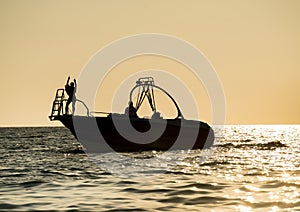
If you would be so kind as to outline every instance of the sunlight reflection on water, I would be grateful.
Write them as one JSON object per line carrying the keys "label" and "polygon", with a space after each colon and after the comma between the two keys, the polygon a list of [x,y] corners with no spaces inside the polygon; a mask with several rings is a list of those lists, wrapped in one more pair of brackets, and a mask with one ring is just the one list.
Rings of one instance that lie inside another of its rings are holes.
{"label": "sunlight reflection on water", "polygon": [[[239,126],[233,125],[220,129],[216,129],[216,134],[220,142],[215,146],[213,155],[205,160],[201,160],[201,150],[190,151],[185,158],[174,166],[172,160],[185,152],[176,151],[163,155],[157,152],[127,153],[127,160],[121,160],[117,155],[110,153],[100,155],[101,164],[95,164],[84,153],[78,154],[78,144],[67,130],[60,128],[0,128],[0,196],[0,210],[7,211],[36,210],[91,211],[116,211],[133,210],[156,211],[250,211],[254,210],[265,211],[300,210],[300,146],[300,125],[284,126]],[[135,162],[136,171],[134,176],[128,177],[126,167],[130,167]],[[156,157],[160,159],[147,164],[148,157]],[[145,177],[143,167],[147,167],[149,177]]]}

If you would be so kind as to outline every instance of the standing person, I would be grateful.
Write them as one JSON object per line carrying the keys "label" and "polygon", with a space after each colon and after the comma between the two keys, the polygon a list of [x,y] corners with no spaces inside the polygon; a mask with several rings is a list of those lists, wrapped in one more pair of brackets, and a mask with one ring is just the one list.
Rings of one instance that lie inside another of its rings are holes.
{"label": "standing person", "polygon": [[[69,76],[65,86],[66,93],[67,93],[69,97],[68,98],[65,109],[65,114],[68,114],[68,108],[70,103],[72,102],[72,114],[74,114],[75,110],[75,105],[76,97],[75,95],[77,86],[75,78],[73,83],[72,81],[69,85],[70,76]],[[74,97],[74,101],[73,99]]]}

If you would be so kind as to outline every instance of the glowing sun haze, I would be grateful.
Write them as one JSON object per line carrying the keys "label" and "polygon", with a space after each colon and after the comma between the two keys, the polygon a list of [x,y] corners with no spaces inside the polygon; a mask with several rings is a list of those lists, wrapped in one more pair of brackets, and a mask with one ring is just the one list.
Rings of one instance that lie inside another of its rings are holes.
{"label": "glowing sun haze", "polygon": [[[73,0],[59,1],[47,0],[43,1],[35,0],[20,1],[14,0],[0,0],[0,70],[1,74],[0,85],[1,108],[0,113],[0,126],[59,125],[59,123],[51,123],[48,119],[56,89],[64,86],[67,77],[77,78],[90,57],[107,44],[123,37],[143,33],[157,33],[168,34],[186,40],[202,51],[213,65],[223,85],[227,105],[226,124],[300,124],[300,100],[299,96],[300,86],[300,1],[294,0],[281,1],[269,0],[187,1],[181,0],[149,1],[139,0],[117,1],[93,1]],[[122,77],[139,70],[152,68],[163,69],[192,84],[194,79],[189,77],[188,70],[172,61],[156,57],[136,58],[118,65],[110,73],[107,80],[111,82],[120,82]],[[204,121],[210,122],[211,116],[209,99],[202,87],[201,94],[196,100]],[[103,84],[105,102],[111,102],[109,98],[117,84],[107,82]],[[97,110],[107,111],[111,109],[109,103],[101,103],[102,97],[97,95]],[[196,89],[190,84],[190,89],[196,93]],[[125,72],[119,73],[123,67]]]}

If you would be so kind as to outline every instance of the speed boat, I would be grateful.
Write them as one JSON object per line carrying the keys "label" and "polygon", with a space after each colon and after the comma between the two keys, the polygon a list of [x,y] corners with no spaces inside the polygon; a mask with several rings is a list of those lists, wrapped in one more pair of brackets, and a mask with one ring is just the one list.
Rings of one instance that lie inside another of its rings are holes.
{"label": "speed boat", "polygon": [[[60,121],[64,126],[68,128],[83,147],[85,151],[90,153],[97,152],[109,152],[113,151],[118,152],[163,151],[174,150],[180,150],[201,149],[210,148],[214,142],[214,133],[211,127],[206,123],[201,121],[185,119],[178,105],[173,97],[164,89],[155,84],[153,77],[144,77],[138,79],[129,94],[129,104],[124,114],[109,112],[111,113],[97,112],[90,112],[88,107],[79,99],[74,101],[83,103],[87,111],[86,115],[76,115],[72,113],[66,113],[65,108],[67,99],[66,98],[64,89],[57,89],[54,101],[53,102],[51,115],[49,117],[51,121]],[[177,117],[165,119],[161,116],[156,107],[154,91],[158,91],[164,93],[173,103],[177,112]],[[148,117],[139,117],[137,113],[141,107],[147,100],[152,112],[152,116]],[[137,95],[132,94],[137,93]]]}

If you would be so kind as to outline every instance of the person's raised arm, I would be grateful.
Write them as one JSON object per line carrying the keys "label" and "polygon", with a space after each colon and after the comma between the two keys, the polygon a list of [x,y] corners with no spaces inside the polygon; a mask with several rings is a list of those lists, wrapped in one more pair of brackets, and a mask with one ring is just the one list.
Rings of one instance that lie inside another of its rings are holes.
{"label": "person's raised arm", "polygon": [[77,83],[75,77],[74,79],[74,92],[76,92],[77,88]]}
{"label": "person's raised arm", "polygon": [[66,85],[68,85],[69,84],[70,76],[69,76],[67,80]]}

